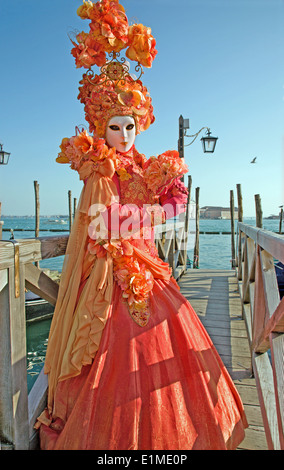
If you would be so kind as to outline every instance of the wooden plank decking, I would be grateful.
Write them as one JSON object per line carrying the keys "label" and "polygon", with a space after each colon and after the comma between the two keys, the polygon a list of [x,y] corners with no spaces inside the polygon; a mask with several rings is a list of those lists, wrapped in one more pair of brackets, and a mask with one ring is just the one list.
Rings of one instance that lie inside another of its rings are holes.
{"label": "wooden plank decking", "polygon": [[245,322],[242,318],[242,308],[237,279],[233,270],[213,270],[189,269],[179,281],[182,293],[190,302],[205,327],[230,374],[243,401],[249,425],[244,441],[240,444],[239,449],[248,450],[267,450],[267,445],[259,403],[255,380],[252,376],[251,369],[251,357]]}

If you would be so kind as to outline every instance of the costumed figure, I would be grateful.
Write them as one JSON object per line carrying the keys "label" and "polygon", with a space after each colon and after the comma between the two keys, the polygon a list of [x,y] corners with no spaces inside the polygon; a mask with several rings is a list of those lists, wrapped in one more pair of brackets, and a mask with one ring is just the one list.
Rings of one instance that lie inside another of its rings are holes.
{"label": "costumed figure", "polygon": [[[247,424],[241,399],[211,340],[190,304],[182,295],[168,265],[159,258],[154,239],[155,226],[185,210],[188,194],[180,178],[188,170],[177,151],[167,151],[158,156],[147,159],[135,149],[135,135],[146,130],[154,121],[152,102],[147,90],[139,78],[130,75],[128,62],[118,55],[125,48],[127,58],[137,62],[136,72],[142,71],[142,66],[150,67],[157,52],[151,29],[140,24],[129,25],[123,7],[115,0],[103,0],[96,3],[86,0],[78,10],[79,17],[89,20],[89,32],[78,33],[72,50],[77,66],[87,68],[80,83],[78,99],[84,104],[89,131],[77,128],[75,136],[63,139],[57,162],[71,164],[71,168],[77,171],[83,183],[82,193],[68,242],[57,302],[51,326],[45,363],[45,372],[48,376],[48,404],[36,423],[40,436],[41,450],[138,450],[235,449],[243,439]],[[100,67],[100,75],[95,75],[90,68],[95,65]]]}

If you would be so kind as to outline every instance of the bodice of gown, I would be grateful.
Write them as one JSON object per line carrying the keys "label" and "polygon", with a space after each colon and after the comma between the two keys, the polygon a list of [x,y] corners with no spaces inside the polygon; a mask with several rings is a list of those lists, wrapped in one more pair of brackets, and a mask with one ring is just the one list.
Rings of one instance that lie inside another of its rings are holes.
{"label": "bodice of gown", "polygon": [[148,189],[144,180],[136,166],[133,165],[126,168],[127,172],[131,175],[131,178],[123,181],[120,180],[120,204],[134,204],[140,207],[146,204],[154,204],[156,201],[152,192]]}
{"label": "bodice of gown", "polygon": [[[148,189],[142,175],[142,169],[140,165],[138,165],[132,157],[123,157],[124,167],[128,175],[127,179],[122,178],[119,180],[120,194],[120,205],[127,205],[132,204],[139,207],[142,221],[143,213],[143,206],[157,203],[154,193]],[[142,226],[138,235],[131,238],[131,243],[146,252],[152,256],[157,257],[158,253],[154,241],[154,227]]]}

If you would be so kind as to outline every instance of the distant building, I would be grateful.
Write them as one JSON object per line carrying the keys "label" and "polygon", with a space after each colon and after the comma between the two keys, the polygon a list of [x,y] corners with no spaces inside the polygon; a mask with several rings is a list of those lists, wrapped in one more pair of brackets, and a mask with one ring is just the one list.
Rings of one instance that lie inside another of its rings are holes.
{"label": "distant building", "polygon": [[195,201],[191,199],[189,206],[188,211],[189,220],[196,219],[196,203]]}
{"label": "distant building", "polygon": [[[205,206],[200,209],[200,218],[205,219],[230,219],[231,215],[230,214],[230,208],[221,207],[217,206]],[[238,219],[238,209],[234,207],[234,219]]]}

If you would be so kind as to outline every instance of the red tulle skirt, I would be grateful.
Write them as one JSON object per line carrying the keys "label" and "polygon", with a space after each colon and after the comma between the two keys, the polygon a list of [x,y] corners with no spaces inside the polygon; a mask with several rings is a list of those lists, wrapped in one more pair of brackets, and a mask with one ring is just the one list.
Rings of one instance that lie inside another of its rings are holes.
{"label": "red tulle skirt", "polygon": [[50,426],[40,425],[40,440],[42,449],[75,450],[209,450],[235,449],[244,437],[244,429],[247,425],[242,403],[237,391],[212,342],[190,304],[180,293],[174,282],[166,282],[157,280],[151,295],[151,315],[148,325],[142,328],[136,324],[129,314],[119,287],[115,285],[110,316],[105,327],[98,352],[92,366],[84,366],[80,375],[59,383],[55,396],[54,422]]}

